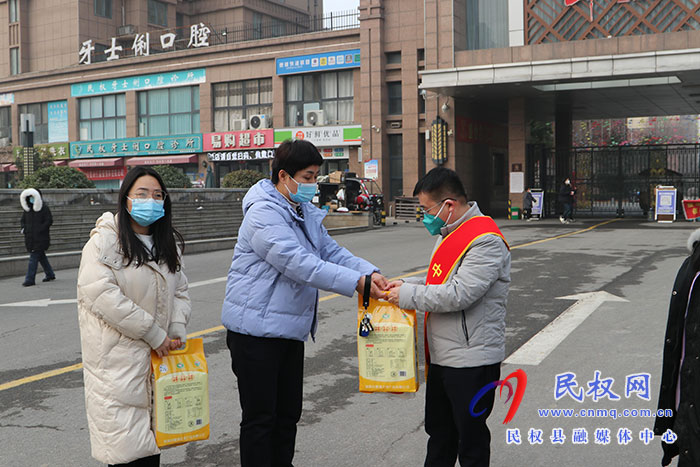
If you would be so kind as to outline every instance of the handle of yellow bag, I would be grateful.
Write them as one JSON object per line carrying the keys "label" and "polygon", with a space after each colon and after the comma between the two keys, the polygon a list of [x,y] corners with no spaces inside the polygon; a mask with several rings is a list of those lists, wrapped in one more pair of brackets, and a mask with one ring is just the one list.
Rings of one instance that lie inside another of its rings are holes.
{"label": "handle of yellow bag", "polygon": [[371,274],[366,276],[365,275],[365,280],[363,298],[363,306],[365,310],[367,310],[369,306],[370,298],[371,284],[372,284]]}
{"label": "handle of yellow bag", "polygon": [[188,340],[178,349],[169,351],[169,354],[172,355],[184,354],[188,352],[189,346],[189,340]]}

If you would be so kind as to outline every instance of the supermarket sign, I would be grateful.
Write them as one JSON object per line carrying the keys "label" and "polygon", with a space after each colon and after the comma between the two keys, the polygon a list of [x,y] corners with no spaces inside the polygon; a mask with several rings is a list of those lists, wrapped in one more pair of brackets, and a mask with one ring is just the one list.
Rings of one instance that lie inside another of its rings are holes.
{"label": "supermarket sign", "polygon": [[305,140],[310,142],[319,147],[354,146],[359,146],[362,142],[362,127],[359,125],[351,126],[330,126],[316,127],[275,129],[274,135],[275,147],[277,147],[283,142],[287,140]]}

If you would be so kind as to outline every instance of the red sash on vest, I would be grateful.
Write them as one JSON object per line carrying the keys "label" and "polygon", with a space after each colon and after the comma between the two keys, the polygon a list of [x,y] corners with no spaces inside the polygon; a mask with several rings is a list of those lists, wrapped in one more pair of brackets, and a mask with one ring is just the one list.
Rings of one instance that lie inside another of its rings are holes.
{"label": "red sash on vest", "polygon": [[[492,218],[485,216],[475,216],[461,224],[458,228],[443,239],[431,259],[426,281],[426,285],[441,285],[445,283],[475,240],[483,236],[491,234],[500,237],[509,249],[508,243]],[[428,312],[426,312],[424,322],[424,337],[426,364],[426,375],[430,360],[430,356],[427,332]]]}

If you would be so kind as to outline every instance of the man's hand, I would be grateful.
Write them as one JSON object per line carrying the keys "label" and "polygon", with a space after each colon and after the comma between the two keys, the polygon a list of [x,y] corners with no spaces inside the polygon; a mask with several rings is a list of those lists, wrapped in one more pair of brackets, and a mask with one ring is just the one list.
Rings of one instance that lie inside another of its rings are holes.
{"label": "man's hand", "polygon": [[371,275],[373,284],[377,285],[378,288],[384,291],[389,289],[389,284],[388,280],[381,274],[376,272]]}
{"label": "man's hand", "polygon": [[[370,289],[370,297],[376,299],[384,298],[385,294],[376,284],[374,278],[372,278],[372,283]],[[363,296],[365,287],[366,276],[362,276],[359,280],[356,287],[356,291]]]}
{"label": "man's hand", "polygon": [[390,288],[388,294],[385,299],[394,305],[399,306],[399,297],[401,285],[403,284],[403,281],[394,281],[389,284]]}

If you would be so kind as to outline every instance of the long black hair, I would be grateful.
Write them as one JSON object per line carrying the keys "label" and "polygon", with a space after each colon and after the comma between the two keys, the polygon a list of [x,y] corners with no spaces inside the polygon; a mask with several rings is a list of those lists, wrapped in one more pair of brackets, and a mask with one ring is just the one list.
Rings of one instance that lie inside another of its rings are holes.
{"label": "long black hair", "polygon": [[[180,269],[181,263],[176,244],[176,238],[180,245],[180,251],[184,253],[184,238],[172,225],[172,218],[171,201],[164,183],[160,175],[150,167],[136,166],[127,173],[124,179],[119,193],[118,216],[118,226],[119,240],[122,253],[127,260],[127,266],[135,261],[137,268],[151,259],[157,263],[165,263],[172,274]],[[131,188],[138,178],[148,175],[154,177],[160,185],[162,191],[166,194],[164,202],[164,216],[149,226],[154,245],[153,252],[149,254],[143,244],[136,235],[131,225],[131,217],[127,207],[127,196]]]}

